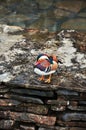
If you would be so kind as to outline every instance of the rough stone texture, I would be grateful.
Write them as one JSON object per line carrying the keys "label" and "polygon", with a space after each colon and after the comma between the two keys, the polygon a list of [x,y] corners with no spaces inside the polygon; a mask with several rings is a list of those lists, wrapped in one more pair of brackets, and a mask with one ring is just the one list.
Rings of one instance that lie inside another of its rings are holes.
{"label": "rough stone texture", "polygon": [[36,2],[40,5],[38,6],[42,9],[46,9],[50,7],[52,5],[53,1],[49,0],[45,1],[47,0],[41,1],[43,0],[36,0]]}
{"label": "rough stone texture", "polygon": [[[21,34],[19,35],[14,34],[16,35],[12,35],[12,33],[18,33],[23,31],[23,29],[21,27],[15,26],[1,25],[0,23],[0,56],[2,54],[8,50],[9,50],[9,48],[13,46],[16,42],[22,42],[20,41],[24,39],[24,38]],[[10,32],[11,35],[9,35]]]}
{"label": "rough stone texture", "polygon": [[43,116],[34,114],[22,113],[24,112],[21,113],[17,112],[19,113],[15,112],[13,112],[7,111],[9,112],[4,111],[6,112],[0,111],[0,118],[4,118],[11,119],[17,121],[26,122],[39,123],[39,124],[51,126],[55,124],[56,120],[56,117],[48,116]]}
{"label": "rough stone texture", "polygon": [[86,21],[84,19],[78,18],[77,19],[73,19],[63,23],[61,27],[63,29],[70,29],[74,28],[76,30],[84,30],[86,26]]}
{"label": "rough stone texture", "polygon": [[[61,2],[59,1],[60,2],[56,2],[56,6],[60,8],[61,9],[68,10],[76,12],[79,12],[82,6],[84,7],[85,6],[82,2],[82,1],[79,0],[75,1],[74,0],[71,2],[72,1],[67,1],[65,0]],[[77,5],[78,3],[78,7]]]}
{"label": "rough stone texture", "polygon": [[12,120],[5,120],[1,119],[0,122],[0,129],[12,129],[14,124],[14,121]]}
{"label": "rough stone texture", "polygon": [[[74,0],[70,1],[66,0],[47,0],[29,0],[31,1],[25,0],[4,0],[0,0],[0,23],[3,24],[15,25],[20,26],[24,28],[37,29],[43,29],[41,30],[47,29],[50,31],[55,32],[61,30],[65,28],[65,29],[69,29],[70,26],[72,30],[73,29],[74,29],[86,31],[85,23],[86,19],[86,9],[85,11],[86,5],[86,1],[84,0]],[[79,26],[76,25],[79,23]],[[72,22],[70,21],[73,20]]]}
{"label": "rough stone texture", "polygon": [[[14,39],[13,46],[9,41],[9,46],[12,45],[5,51],[4,47],[0,57],[0,129],[19,130],[23,129],[24,130],[86,130],[86,55],[86,34],[84,33],[78,32],[74,30],[68,30],[55,33],[51,33],[47,30],[43,31],[39,30],[26,30],[18,32],[13,31],[13,27],[8,27],[11,29],[12,28],[11,34],[3,31],[3,24],[0,31],[1,36],[6,34],[6,39],[4,41],[8,43],[9,38],[11,39],[16,36]],[[58,59],[62,61],[62,64],[59,64],[59,69],[58,67],[57,72],[52,75],[52,80],[50,84],[47,84],[38,80],[38,75],[34,74],[33,69],[34,64],[36,60],[37,55],[42,52],[50,54],[55,53],[58,57]],[[21,32],[21,38],[17,41],[18,36],[20,36]],[[3,40],[1,40],[1,44],[3,45]]]}
{"label": "rough stone texture", "polygon": [[68,127],[57,127],[45,128],[42,127],[37,130],[85,130],[85,128],[73,127],[72,128]]}
{"label": "rough stone texture", "polygon": [[22,125],[21,124],[20,129],[27,130],[35,130],[35,126],[26,126]]}

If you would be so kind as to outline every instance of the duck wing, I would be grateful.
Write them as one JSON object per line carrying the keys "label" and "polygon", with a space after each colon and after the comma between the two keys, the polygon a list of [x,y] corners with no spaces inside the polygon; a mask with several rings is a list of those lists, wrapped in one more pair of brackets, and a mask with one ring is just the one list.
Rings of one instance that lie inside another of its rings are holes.
{"label": "duck wing", "polygon": [[49,61],[49,60],[46,59],[41,62],[38,62],[38,63],[35,67],[41,70],[41,71],[48,72],[49,72],[51,67],[49,66],[51,65]]}

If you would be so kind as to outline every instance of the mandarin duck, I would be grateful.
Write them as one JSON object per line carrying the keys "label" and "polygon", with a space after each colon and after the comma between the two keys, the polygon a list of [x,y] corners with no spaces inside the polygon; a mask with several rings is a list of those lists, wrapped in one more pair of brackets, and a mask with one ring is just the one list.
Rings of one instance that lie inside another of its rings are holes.
{"label": "mandarin duck", "polygon": [[[34,72],[39,75],[40,75],[42,76],[38,79],[41,81],[43,80],[47,83],[50,83],[51,81],[51,74],[55,73],[58,67],[58,65],[57,61],[58,63],[57,58],[55,55],[50,55],[50,56],[46,54],[39,54],[37,58],[37,60],[34,66]],[[48,75],[49,75],[49,77],[46,81],[45,78],[45,77],[43,76]]]}

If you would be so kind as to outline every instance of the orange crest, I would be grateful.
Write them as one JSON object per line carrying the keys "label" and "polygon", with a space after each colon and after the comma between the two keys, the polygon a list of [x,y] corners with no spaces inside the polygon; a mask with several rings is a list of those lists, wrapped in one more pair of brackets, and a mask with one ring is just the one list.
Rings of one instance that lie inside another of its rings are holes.
{"label": "orange crest", "polygon": [[56,55],[52,55],[53,59],[53,61],[57,61],[56,62],[58,61]]}

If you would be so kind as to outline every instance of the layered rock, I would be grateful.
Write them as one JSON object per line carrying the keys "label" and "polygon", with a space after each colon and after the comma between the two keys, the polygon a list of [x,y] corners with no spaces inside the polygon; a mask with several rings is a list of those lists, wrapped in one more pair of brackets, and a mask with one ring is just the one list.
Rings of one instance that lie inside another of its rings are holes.
{"label": "layered rock", "polygon": [[[50,33],[47,31],[44,32],[39,30],[38,31],[34,30],[24,30],[16,27],[12,27],[11,33],[8,31],[4,32],[4,28],[8,25],[1,25],[1,35],[6,35],[6,40],[4,37],[4,41],[8,43],[9,49],[3,50],[0,56],[0,129],[4,129],[19,130],[21,129],[26,130],[65,130],[85,130],[86,128],[86,71],[86,59],[85,55],[86,49],[85,42],[86,40],[85,33],[81,33],[74,30],[63,31],[56,33]],[[53,53],[57,55],[58,59],[62,61],[62,64],[59,64],[59,68],[58,68],[56,73],[52,75],[52,80],[50,84],[47,84],[38,80],[38,75],[34,74],[33,69],[34,64],[37,56],[41,52],[50,54]],[[7,41],[12,39],[14,40],[13,44]],[[17,28],[19,32],[15,32],[13,28]],[[21,35],[21,38],[18,40],[16,39]],[[10,25],[7,27],[11,29]],[[1,36],[1,43],[3,41]],[[13,39],[15,36],[18,37]],[[36,33],[32,33],[32,31],[35,32]]]}

